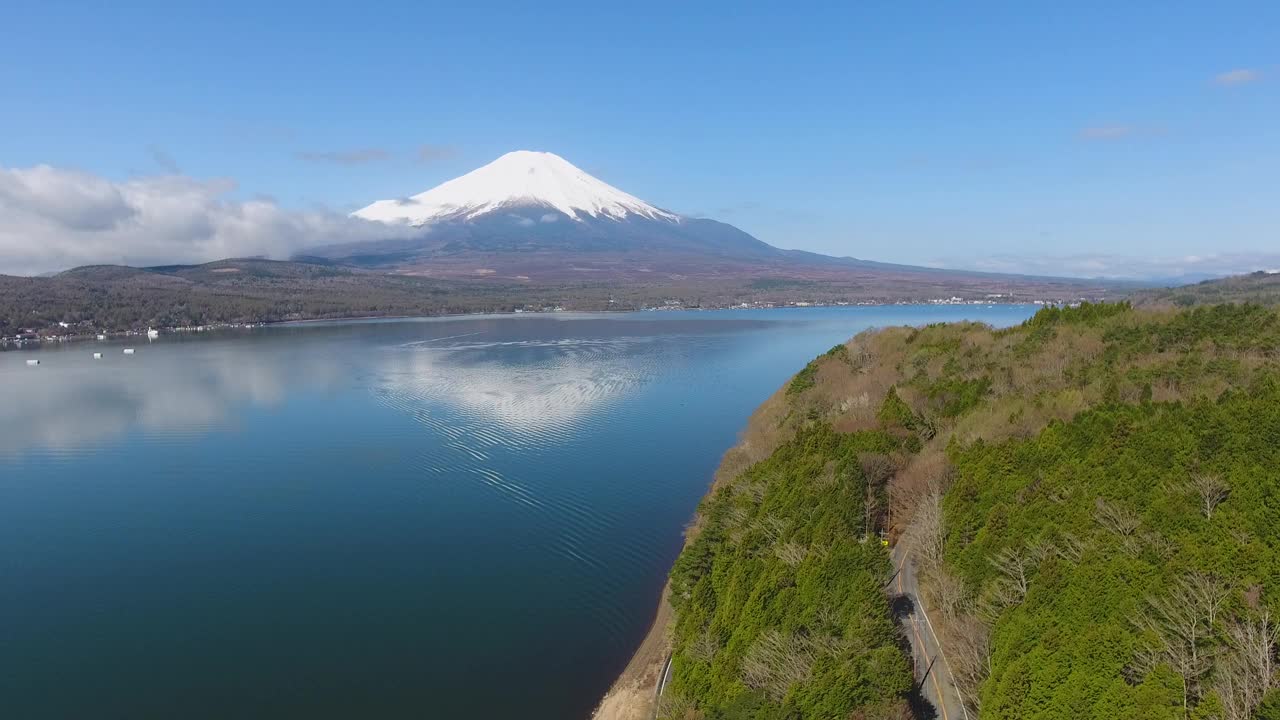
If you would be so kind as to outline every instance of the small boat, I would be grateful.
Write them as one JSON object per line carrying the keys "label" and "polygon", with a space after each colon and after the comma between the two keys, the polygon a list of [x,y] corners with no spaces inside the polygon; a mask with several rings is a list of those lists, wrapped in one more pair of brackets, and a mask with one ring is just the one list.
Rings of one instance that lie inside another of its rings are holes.
{"label": "small boat", "polygon": [[27,366],[36,366],[40,364],[40,360],[36,359],[29,359],[25,361]]}
{"label": "small boat", "polygon": [[135,349],[133,348],[126,348],[123,350],[123,354],[127,355],[131,355],[135,354]]}
{"label": "small boat", "polygon": [[98,359],[102,359],[103,355],[103,353],[99,352],[94,352],[92,355],[93,359],[98,360]]}
{"label": "small boat", "polygon": [[148,328],[147,333],[147,337],[150,339],[154,339],[158,338],[160,334],[158,330]]}
{"label": "small boat", "polygon": [[106,340],[106,335],[104,334],[99,334],[96,336],[97,340],[102,341]]}

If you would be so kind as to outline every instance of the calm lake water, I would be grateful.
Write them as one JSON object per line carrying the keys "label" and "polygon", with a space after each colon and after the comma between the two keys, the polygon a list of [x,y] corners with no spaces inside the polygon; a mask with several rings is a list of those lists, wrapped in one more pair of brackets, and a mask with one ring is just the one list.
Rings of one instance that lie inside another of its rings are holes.
{"label": "calm lake water", "polygon": [[1024,320],[1035,308],[965,306],[857,308],[616,315],[537,315],[289,326],[127,343],[80,343],[38,351],[0,352],[0,716],[16,718],[510,718],[560,720],[586,717],[647,629],[664,577],[681,544],[681,530],[751,411],[812,357],[867,327],[971,318],[1002,326]]}

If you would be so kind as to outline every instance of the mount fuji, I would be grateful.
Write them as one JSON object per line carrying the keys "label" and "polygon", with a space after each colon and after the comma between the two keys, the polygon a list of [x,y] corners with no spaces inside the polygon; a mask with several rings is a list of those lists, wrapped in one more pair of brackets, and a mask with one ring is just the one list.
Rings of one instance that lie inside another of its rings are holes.
{"label": "mount fuji", "polygon": [[506,154],[481,168],[422,193],[402,200],[380,200],[352,214],[357,217],[391,223],[405,223],[416,226],[443,220],[475,220],[485,215],[533,208],[557,213],[577,222],[588,218],[621,221],[640,219],[679,222],[680,216],[657,208],[593,177],[555,154],[543,152],[515,151]]}
{"label": "mount fuji", "polygon": [[1034,291],[1038,297],[1077,297],[1083,281],[977,273],[885,263],[776,248],[731,225],[706,218],[687,217],[656,206],[596,178],[555,154],[546,152],[512,151],[469,173],[410,197],[377,201],[352,213],[353,217],[387,225],[388,239],[315,248],[298,258],[388,273],[454,280],[486,279],[490,285],[514,284],[548,287],[645,288],[650,294],[676,289],[683,294],[719,293],[719,297],[735,298],[777,294],[805,297],[827,294],[846,298],[915,299]]}
{"label": "mount fuji", "polygon": [[[351,214],[355,217],[394,226],[399,239],[324,247],[309,251],[307,255],[374,269],[434,276],[474,277],[478,275],[556,280],[632,276],[742,276],[778,266],[823,265],[847,261],[809,253],[776,248],[731,225],[704,218],[686,217],[648,203],[594,177],[553,153],[515,150],[471,172],[413,196],[377,201]],[[405,240],[404,226],[422,229]]]}

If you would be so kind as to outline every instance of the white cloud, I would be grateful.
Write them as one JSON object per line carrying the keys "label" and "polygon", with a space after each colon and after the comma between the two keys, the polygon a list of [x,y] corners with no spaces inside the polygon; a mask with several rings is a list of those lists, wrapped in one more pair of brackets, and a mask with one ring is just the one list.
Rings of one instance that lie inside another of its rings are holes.
{"label": "white cloud", "polygon": [[1221,73],[1214,77],[1214,83],[1221,86],[1233,86],[1246,84],[1258,81],[1262,78],[1262,72],[1256,69],[1240,68]]}
{"label": "white cloud", "polygon": [[236,200],[228,196],[237,186],[231,180],[201,180],[179,175],[113,181],[92,174],[42,165],[29,168],[0,168],[0,274],[34,274],[89,264],[145,265],[205,262],[229,257],[262,256],[283,260],[304,247],[379,239],[416,232],[322,211],[295,211],[282,208],[269,199]]}
{"label": "white cloud", "polygon": [[1070,277],[1145,280],[1158,280],[1184,278],[1192,279],[1242,274],[1280,266],[1280,253],[1243,252],[1211,255],[1192,255],[1177,257],[1142,257],[1106,254],[1080,254],[1065,256],[1038,256],[998,255],[980,258],[948,258],[928,263],[932,266],[988,272]]}

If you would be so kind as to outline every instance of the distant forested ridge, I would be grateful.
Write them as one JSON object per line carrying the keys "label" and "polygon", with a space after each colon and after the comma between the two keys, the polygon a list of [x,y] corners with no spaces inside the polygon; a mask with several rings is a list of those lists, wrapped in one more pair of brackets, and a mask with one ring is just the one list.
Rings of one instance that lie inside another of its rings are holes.
{"label": "distant forested ridge", "polygon": [[1135,306],[1152,306],[1187,307],[1198,305],[1229,303],[1249,303],[1267,305],[1280,304],[1280,272],[1260,271],[1244,275],[1204,281],[1199,283],[1177,287],[1143,290],[1134,294],[1133,299]]}
{"label": "distant forested ridge", "polygon": [[367,316],[420,315],[511,310],[523,303],[545,300],[551,293],[522,293],[507,283],[469,284],[418,277],[376,274],[333,265],[248,259],[220,261],[203,265],[158,267],[144,269],[119,266],[89,266],[46,278],[0,276],[0,338],[24,330],[58,329],[63,321],[80,332],[137,330],[149,327],[175,327]]}
{"label": "distant forested ridge", "polygon": [[882,532],[910,550],[924,597],[970,711],[992,720],[1115,718],[1230,720],[1280,719],[1276,652],[1280,627],[1280,313],[1259,305],[1212,305],[1185,310],[1137,310],[1126,304],[1083,305],[1077,308],[1046,308],[1018,327],[998,331],[973,322],[869,331],[817,358],[755,413],[739,445],[727,454],[670,578],[675,619],[673,677],[662,701],[661,717],[723,719],[908,718],[913,677],[883,589],[892,574],[888,553],[874,540]]}

